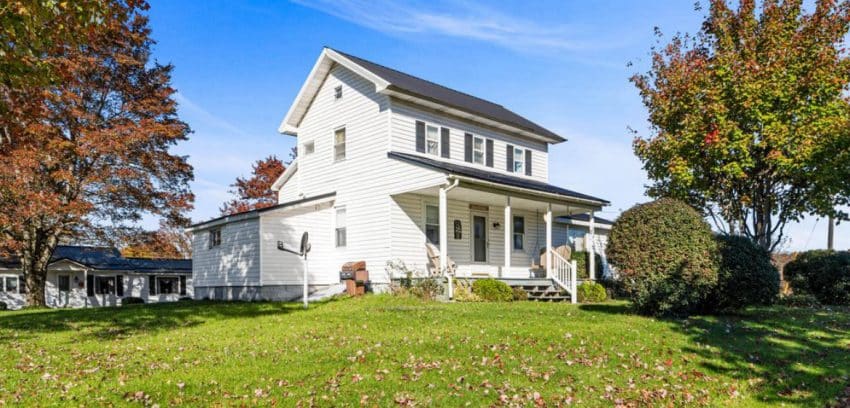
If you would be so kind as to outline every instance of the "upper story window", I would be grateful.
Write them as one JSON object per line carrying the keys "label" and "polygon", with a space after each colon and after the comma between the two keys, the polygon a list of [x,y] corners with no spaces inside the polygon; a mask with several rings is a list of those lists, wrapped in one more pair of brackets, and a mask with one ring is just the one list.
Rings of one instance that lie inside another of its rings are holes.
{"label": "upper story window", "polygon": [[309,142],[305,142],[302,146],[302,154],[306,156],[312,154],[315,150],[315,145],[314,141],[307,141]]}
{"label": "upper story window", "polygon": [[221,231],[220,227],[215,229],[211,229],[209,232],[209,241],[208,246],[209,248],[213,248],[218,246],[221,245]]}
{"label": "upper story window", "polygon": [[425,233],[427,242],[435,245],[439,245],[440,232],[439,227],[439,207],[434,205],[426,205],[425,210]]}
{"label": "upper story window", "polygon": [[519,148],[515,147],[513,157],[513,170],[515,173],[522,174],[524,173],[524,160],[525,154],[524,149]]}
{"label": "upper story window", "polygon": [[438,126],[426,125],[426,143],[427,153],[433,155],[440,155],[440,132]]}
{"label": "upper story window", "polygon": [[346,159],[346,131],[345,127],[334,130],[334,161],[340,161]]}
{"label": "upper story window", "polygon": [[335,243],[336,247],[347,247],[347,228],[346,211],[345,207],[337,207],[335,217]]}
{"label": "upper story window", "polygon": [[485,149],[485,139],[481,137],[473,137],[473,163],[478,164],[484,165],[485,163],[486,152]]}
{"label": "upper story window", "polygon": [[342,85],[341,87],[341,85],[334,87],[334,99],[337,100],[341,99],[343,95]]}

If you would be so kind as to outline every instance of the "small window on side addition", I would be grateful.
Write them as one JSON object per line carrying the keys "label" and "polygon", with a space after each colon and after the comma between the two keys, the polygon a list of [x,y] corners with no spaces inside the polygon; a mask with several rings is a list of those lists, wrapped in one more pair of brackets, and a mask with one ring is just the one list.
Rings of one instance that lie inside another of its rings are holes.
{"label": "small window on side addition", "polygon": [[335,100],[337,100],[341,99],[343,95],[342,87],[341,85],[334,87],[334,96]]}
{"label": "small window on side addition", "polygon": [[335,239],[335,243],[336,247],[347,247],[347,228],[346,211],[345,207],[336,207],[336,216]]}
{"label": "small window on side addition", "polygon": [[307,142],[306,142],[302,145],[303,155],[308,155],[312,154],[315,150],[315,145],[314,141],[309,141]]}
{"label": "small window on side addition", "polygon": [[213,248],[219,246],[221,243],[221,230],[220,228],[216,228],[209,231],[209,248]]}

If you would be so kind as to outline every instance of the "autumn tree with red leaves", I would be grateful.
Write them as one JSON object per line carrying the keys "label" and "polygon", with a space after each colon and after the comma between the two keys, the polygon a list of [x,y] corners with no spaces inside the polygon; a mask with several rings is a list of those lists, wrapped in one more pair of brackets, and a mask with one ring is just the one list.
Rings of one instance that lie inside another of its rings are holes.
{"label": "autumn tree with red leaves", "polygon": [[230,186],[235,189],[230,191],[236,198],[224,204],[220,210],[222,215],[226,215],[258,209],[269,207],[277,203],[277,195],[270,187],[285,170],[285,164],[273,155],[263,159],[259,160],[252,165],[252,176],[248,178],[238,177],[235,183]]}
{"label": "autumn tree with red leaves", "polygon": [[802,1],[740,0],[735,8],[723,0],[711,0],[702,29],[695,35],[677,35],[653,51],[651,71],[630,78],[637,87],[650,116],[651,134],[635,139],[634,148],[652,182],[647,191],[651,197],[671,197],[683,200],[712,217],[723,231],[749,237],[771,252],[783,242],[784,226],[808,214],[850,219],[840,206],[850,204],[850,56],[844,46],[850,24],[850,1],[815,0],[808,12]]}
{"label": "autumn tree with red leaves", "polygon": [[[6,108],[0,111],[0,126],[4,137],[0,144],[0,235],[4,245],[20,258],[30,305],[45,305],[44,290],[47,266],[57,244],[64,240],[114,241],[130,230],[146,215],[157,216],[175,225],[185,224],[194,199],[189,187],[193,172],[185,157],[172,154],[169,149],[188,138],[189,127],[178,118],[170,80],[172,68],[150,60],[152,42],[144,0],[95,2],[102,8],[94,22],[71,33],[61,31],[43,42],[45,46],[32,50],[41,63],[38,70],[23,69],[11,76],[39,75],[35,80],[8,80],[0,83],[0,92]],[[1,38],[9,38],[10,27],[3,25]],[[50,71],[46,81],[41,80],[44,71]]]}
{"label": "autumn tree with red leaves", "polygon": [[127,237],[121,250],[122,255],[126,257],[140,258],[175,259],[190,259],[192,255],[191,237],[182,226],[169,225],[168,223],[162,222],[158,230],[150,231],[141,231]]}

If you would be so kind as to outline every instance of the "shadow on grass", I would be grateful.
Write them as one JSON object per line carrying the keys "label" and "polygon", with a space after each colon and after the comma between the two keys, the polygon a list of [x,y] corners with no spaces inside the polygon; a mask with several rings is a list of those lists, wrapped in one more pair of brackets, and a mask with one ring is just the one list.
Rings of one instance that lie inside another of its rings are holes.
{"label": "shadow on grass", "polygon": [[[752,391],[758,400],[771,404],[791,403],[806,406],[822,406],[830,403],[839,396],[847,385],[850,374],[850,308],[794,308],[777,306],[752,309],[734,314],[715,316],[696,316],[686,319],[659,319],[689,338],[688,346],[680,351],[699,356],[702,366],[708,371],[752,384]],[[609,314],[633,314],[628,304],[592,304],[579,306],[581,310]]]}
{"label": "shadow on grass", "polygon": [[[300,303],[266,302],[238,302],[188,301],[141,305],[134,305],[81,309],[55,309],[35,310],[7,315],[0,314],[0,342],[14,338],[19,340],[41,334],[75,331],[86,337],[92,336],[106,340],[142,334],[151,334],[169,330],[196,326],[207,321],[275,315],[282,315],[304,310]],[[319,302],[310,306],[314,308],[329,302]]]}

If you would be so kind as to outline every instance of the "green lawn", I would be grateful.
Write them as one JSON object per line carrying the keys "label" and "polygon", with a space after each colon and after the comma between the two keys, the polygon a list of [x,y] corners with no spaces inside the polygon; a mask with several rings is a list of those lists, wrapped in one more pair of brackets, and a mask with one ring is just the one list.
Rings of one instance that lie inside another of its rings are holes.
{"label": "green lawn", "polygon": [[624,303],[582,306],[520,302],[508,304],[442,304],[379,296],[314,304],[307,312],[295,304],[187,302],[84,310],[43,310],[0,313],[0,403],[36,405],[291,405],[350,406],[430,405],[443,406],[519,405],[576,403],[609,406],[617,402],[638,405],[723,404],[825,406],[850,384],[850,309],[825,310],[774,308],[752,311],[740,316],[666,321],[629,315]]}

